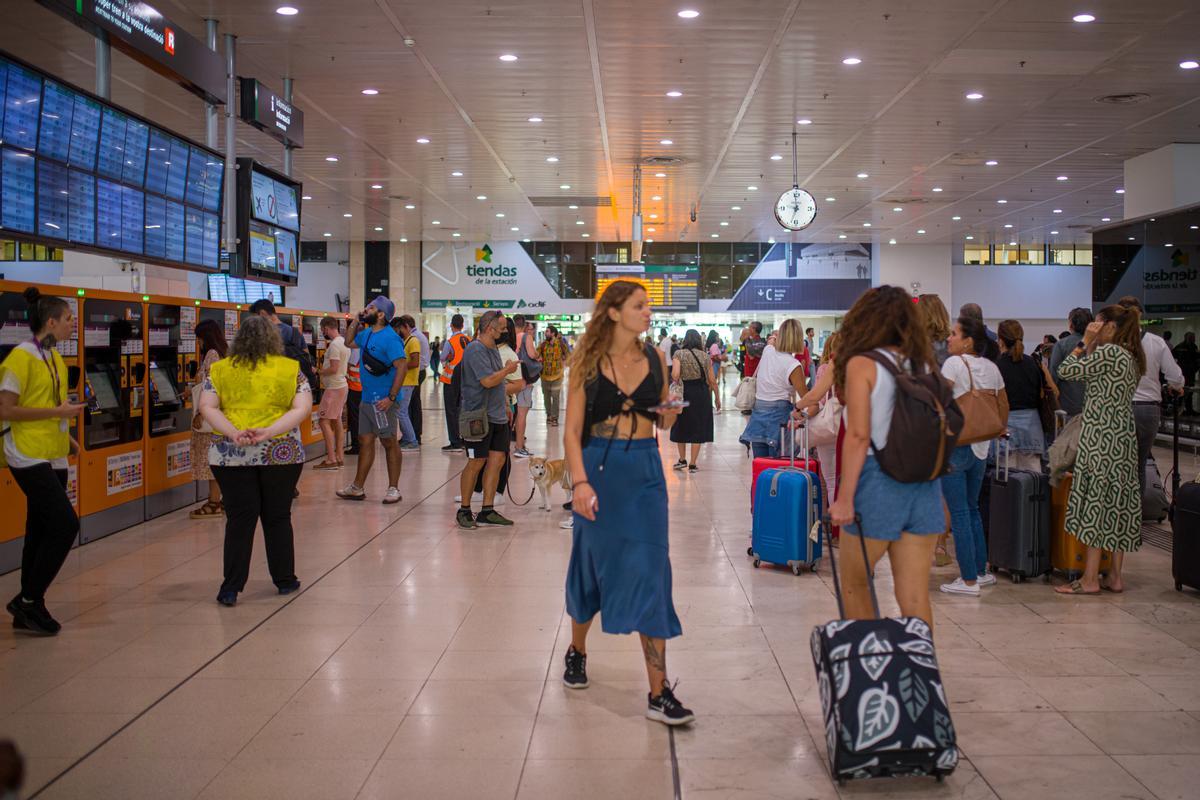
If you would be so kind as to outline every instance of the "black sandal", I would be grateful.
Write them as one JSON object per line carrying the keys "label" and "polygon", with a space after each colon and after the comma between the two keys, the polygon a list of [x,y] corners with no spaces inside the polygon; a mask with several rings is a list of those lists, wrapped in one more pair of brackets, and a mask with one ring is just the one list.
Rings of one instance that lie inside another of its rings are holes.
{"label": "black sandal", "polygon": [[687,468],[688,463],[685,459],[681,459],[674,464],[673,467],[674,470],[681,470]]}

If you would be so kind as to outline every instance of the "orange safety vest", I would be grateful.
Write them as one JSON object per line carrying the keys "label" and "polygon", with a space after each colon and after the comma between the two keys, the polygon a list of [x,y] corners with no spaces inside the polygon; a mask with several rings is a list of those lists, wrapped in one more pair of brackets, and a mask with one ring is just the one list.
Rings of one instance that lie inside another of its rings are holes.
{"label": "orange safety vest", "polygon": [[441,383],[450,385],[455,368],[461,362],[466,346],[470,341],[465,333],[459,332],[452,335],[448,340],[451,347],[449,357],[442,361],[439,379]]}

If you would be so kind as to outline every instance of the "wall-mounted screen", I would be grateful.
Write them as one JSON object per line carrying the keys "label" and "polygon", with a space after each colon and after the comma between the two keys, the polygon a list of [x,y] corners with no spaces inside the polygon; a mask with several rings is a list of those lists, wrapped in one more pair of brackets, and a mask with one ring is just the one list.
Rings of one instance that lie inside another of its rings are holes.
{"label": "wall-mounted screen", "polygon": [[264,167],[250,159],[238,159],[238,227],[240,243],[238,270],[247,277],[294,286],[298,281],[301,184]]}
{"label": "wall-mounted screen", "polygon": [[224,274],[213,274],[208,276],[209,299],[216,301],[244,304],[251,303],[264,298],[269,299],[276,305],[284,305],[282,286],[234,277]]}
{"label": "wall-mounted screen", "polygon": [[200,147],[0,52],[0,234],[45,240],[49,243],[193,269],[215,271],[220,268],[220,214],[225,163],[219,153]]}

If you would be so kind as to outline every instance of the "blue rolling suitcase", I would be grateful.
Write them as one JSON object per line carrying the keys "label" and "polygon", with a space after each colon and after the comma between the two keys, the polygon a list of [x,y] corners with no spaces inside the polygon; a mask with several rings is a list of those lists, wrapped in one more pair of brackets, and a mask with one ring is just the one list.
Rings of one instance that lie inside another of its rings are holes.
{"label": "blue rolling suitcase", "polygon": [[[759,475],[755,488],[752,535],[750,548],[754,567],[759,567],[761,562],[790,567],[796,576],[806,567],[815,573],[821,556],[821,541],[810,539],[810,533],[822,516],[821,479],[818,473],[795,467],[795,448],[792,449],[792,466],[766,470]],[[805,434],[801,448],[804,453],[808,453]]]}

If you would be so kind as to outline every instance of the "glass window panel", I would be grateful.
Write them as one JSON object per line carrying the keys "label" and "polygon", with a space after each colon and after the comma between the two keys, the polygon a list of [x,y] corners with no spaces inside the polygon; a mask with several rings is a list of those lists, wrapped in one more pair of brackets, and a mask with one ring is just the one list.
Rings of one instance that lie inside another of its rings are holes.
{"label": "glass window panel", "polygon": [[699,263],[699,255],[697,243],[687,243],[681,242],[676,245],[675,250],[675,259],[672,263],[684,265],[695,265]]}
{"label": "glass window panel", "polygon": [[591,263],[570,263],[562,265],[562,288],[560,292],[561,296],[568,299],[583,299],[590,298],[594,295],[593,282],[594,273]]}
{"label": "glass window panel", "polygon": [[1021,247],[1019,253],[1019,263],[1026,265],[1041,265],[1045,264],[1045,248],[1040,246],[1034,246],[1032,247]]}
{"label": "glass window panel", "polygon": [[1014,265],[1019,263],[1019,248],[1016,246],[1005,245],[996,245],[994,248],[994,263],[1000,265]]}
{"label": "glass window panel", "polygon": [[700,297],[704,299],[726,299],[732,297],[732,267],[727,264],[721,264],[715,265],[706,263],[701,266],[701,285]]}
{"label": "glass window panel", "polygon": [[643,263],[647,264],[662,265],[674,263],[675,255],[675,244],[670,242],[656,242],[650,243],[646,243],[643,248]]}
{"label": "glass window panel", "polygon": [[986,265],[991,263],[991,254],[990,247],[986,245],[967,244],[964,248],[964,258],[963,263],[967,265]]}
{"label": "glass window panel", "polygon": [[736,294],[753,272],[757,265],[756,263],[735,263],[732,268],[732,293]]}
{"label": "glass window panel", "polygon": [[1054,244],[1050,246],[1050,263],[1057,265],[1071,265],[1075,263],[1074,258],[1075,258],[1073,244]]}
{"label": "glass window panel", "polygon": [[745,243],[742,242],[733,244],[733,263],[735,266],[748,264],[753,265],[757,264],[759,257],[759,244],[756,242]]}
{"label": "glass window panel", "polygon": [[705,266],[712,265],[728,265],[732,263],[732,249],[729,243],[710,242],[712,243],[704,243],[700,245],[700,263]]}
{"label": "glass window panel", "polygon": [[35,261],[35,244],[21,242],[19,248],[19,260],[24,261]]}
{"label": "glass window panel", "polygon": [[1093,251],[1090,245],[1075,246],[1075,253],[1074,264],[1082,266],[1091,266],[1093,262]]}
{"label": "glass window panel", "polygon": [[16,242],[12,240],[0,240],[0,261],[15,261],[17,256]]}

